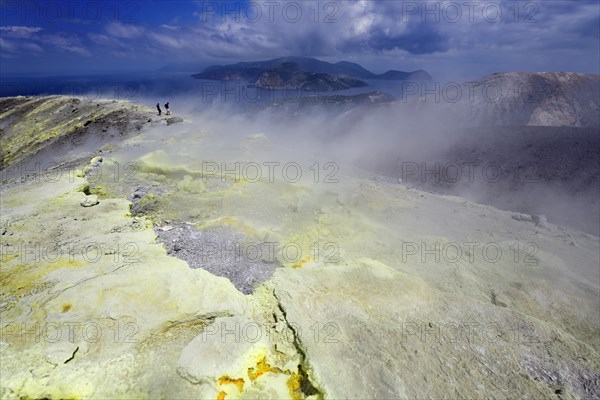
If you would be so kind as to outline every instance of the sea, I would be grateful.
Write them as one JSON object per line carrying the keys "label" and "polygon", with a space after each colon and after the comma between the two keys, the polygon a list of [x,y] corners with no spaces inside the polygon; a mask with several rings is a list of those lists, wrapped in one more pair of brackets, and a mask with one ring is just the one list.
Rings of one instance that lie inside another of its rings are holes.
{"label": "sea", "polygon": [[303,91],[295,89],[269,90],[248,87],[248,82],[240,81],[218,81],[195,79],[191,75],[199,71],[172,72],[153,71],[104,74],[60,75],[43,76],[39,75],[3,75],[0,85],[0,97],[20,96],[59,95],[91,99],[113,99],[152,105],[158,103],[163,104],[173,98],[185,98],[186,101],[198,104],[214,105],[219,103],[238,106],[243,109],[269,105],[311,96],[352,95],[371,92],[385,92],[399,99],[403,99],[406,93],[415,92],[414,87],[406,86],[415,84],[396,81],[366,80],[368,86],[332,92]]}

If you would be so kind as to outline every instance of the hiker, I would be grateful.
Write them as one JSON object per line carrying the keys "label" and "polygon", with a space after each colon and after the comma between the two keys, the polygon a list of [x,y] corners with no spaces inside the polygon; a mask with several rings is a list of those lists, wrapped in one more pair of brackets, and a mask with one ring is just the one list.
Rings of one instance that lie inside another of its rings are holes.
{"label": "hiker", "polygon": [[156,105],[158,112],[159,117],[161,114],[161,110],[160,105],[158,102]]}
{"label": "hiker", "polygon": [[165,103],[164,106],[166,111],[166,115],[170,115],[169,104],[169,102]]}

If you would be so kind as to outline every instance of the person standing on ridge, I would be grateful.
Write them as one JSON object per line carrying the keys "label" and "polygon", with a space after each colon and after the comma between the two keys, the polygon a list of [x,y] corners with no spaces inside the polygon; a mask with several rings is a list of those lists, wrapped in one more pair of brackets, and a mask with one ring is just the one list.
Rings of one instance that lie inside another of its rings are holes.
{"label": "person standing on ridge", "polygon": [[166,115],[170,115],[169,104],[169,102],[165,103],[164,106],[166,111]]}
{"label": "person standing on ridge", "polygon": [[156,105],[158,112],[159,117],[161,114],[161,110],[160,105],[158,102]]}

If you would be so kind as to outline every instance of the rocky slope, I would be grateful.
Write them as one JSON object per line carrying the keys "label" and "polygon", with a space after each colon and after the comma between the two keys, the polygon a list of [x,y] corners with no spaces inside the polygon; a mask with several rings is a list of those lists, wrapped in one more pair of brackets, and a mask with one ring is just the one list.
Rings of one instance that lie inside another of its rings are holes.
{"label": "rocky slope", "polygon": [[140,131],[146,123],[152,122],[152,115],[149,108],[117,101],[70,98],[62,96],[53,96],[49,97],[17,97],[0,99],[0,142],[1,146],[0,161],[0,170],[17,163],[31,160],[35,157],[46,162],[57,160],[62,161],[67,152],[74,147],[81,149],[89,139],[93,139],[93,145],[98,147],[114,141],[120,141],[122,137],[134,134]]}
{"label": "rocky slope", "polygon": [[434,154],[428,154],[418,147],[410,152],[393,146],[374,157],[368,152],[359,161],[362,165],[385,175],[394,176],[413,187],[438,193],[464,197],[480,203],[489,204],[502,209],[545,216],[556,225],[567,226],[596,235],[600,235],[600,166],[597,161],[600,153],[600,137],[596,128],[544,127],[525,126],[521,127],[481,127],[462,130],[458,133],[451,130],[439,134],[441,138],[457,136],[461,138],[455,142],[449,141],[448,145]]}
{"label": "rocky slope", "polygon": [[[441,100],[441,104],[458,113],[464,124],[490,126],[547,126],[570,127],[591,127],[600,128],[600,75],[561,72],[559,73],[501,73],[490,75],[473,82],[462,85],[461,94],[456,102],[454,91]],[[432,99],[426,101],[431,103]]]}
{"label": "rocky slope", "polygon": [[600,231],[600,167],[597,161],[600,150],[600,75],[568,73],[503,73],[491,75],[458,87],[448,84],[446,92],[441,84],[436,91],[433,83],[406,86],[412,92],[424,94],[414,99],[406,97],[398,100],[379,112],[375,110],[355,109],[337,120],[336,125],[341,126],[329,140],[339,148],[349,142],[340,152],[360,146],[367,148],[355,157],[360,164],[374,171],[393,176],[423,190],[432,190],[437,193],[457,195],[504,209],[533,214],[545,214],[552,222],[598,235]]}
{"label": "rocky slope", "polygon": [[[330,399],[349,398],[598,398],[600,377],[598,295],[600,245],[598,238],[460,199],[421,192],[341,165],[332,171],[329,162],[271,142],[266,135],[247,132],[214,135],[199,128],[207,122],[187,115],[183,124],[149,126],[97,157],[51,179],[12,180],[2,186],[1,238],[2,242],[1,290],[0,393],[3,398],[191,398],[224,399],[253,398]],[[300,177],[267,168],[276,159],[282,166],[295,161],[305,173]],[[261,176],[255,174],[256,165],[264,166]],[[315,161],[321,174],[315,178]],[[9,141],[21,134],[14,130]]]}

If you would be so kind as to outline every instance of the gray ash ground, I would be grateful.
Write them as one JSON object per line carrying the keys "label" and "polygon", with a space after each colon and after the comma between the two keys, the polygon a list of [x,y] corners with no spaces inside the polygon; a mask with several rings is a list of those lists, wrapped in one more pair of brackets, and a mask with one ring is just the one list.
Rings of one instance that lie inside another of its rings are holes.
{"label": "gray ash ground", "polygon": [[573,393],[576,398],[587,399],[600,399],[600,375],[594,371],[587,368],[581,365],[576,365],[572,363],[568,363],[554,362],[549,359],[528,359],[524,366],[529,375],[536,381],[540,381],[550,386],[559,397],[565,393]]}
{"label": "gray ash ground", "polygon": [[451,137],[459,135],[463,140],[437,154],[424,156],[414,149],[398,157],[398,149],[391,147],[392,154],[359,162],[363,167],[384,175],[391,176],[416,189],[446,195],[453,195],[506,210],[535,215],[546,215],[549,223],[571,227],[595,235],[600,235],[600,165],[597,158],[600,153],[600,136],[597,128],[533,127],[492,127],[472,128],[457,132],[448,130],[447,135]]}
{"label": "gray ash ground", "polygon": [[186,223],[175,223],[165,227],[155,227],[155,231],[160,242],[164,243],[168,254],[187,262],[191,268],[202,268],[215,275],[225,277],[231,281],[238,290],[245,294],[251,294],[259,284],[270,279],[277,265],[273,249],[265,244],[251,239],[242,233],[230,227],[218,226],[197,230],[194,225]]}

